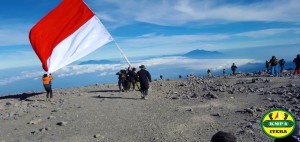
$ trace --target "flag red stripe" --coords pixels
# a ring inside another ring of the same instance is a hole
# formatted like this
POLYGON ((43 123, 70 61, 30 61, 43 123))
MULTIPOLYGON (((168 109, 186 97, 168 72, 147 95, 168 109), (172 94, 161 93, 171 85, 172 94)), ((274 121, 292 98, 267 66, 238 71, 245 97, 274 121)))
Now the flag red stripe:
POLYGON ((85 23, 95 15, 85 4, 82 0, 63 0, 63 2, 58 5, 55 9, 50 12, 37 23, 31 30, 29 35, 30 41, 34 50, 38 56, 42 63, 45 71, 48 71, 47 61, 51 54, 54 48, 62 41, 78 29, 85 23))

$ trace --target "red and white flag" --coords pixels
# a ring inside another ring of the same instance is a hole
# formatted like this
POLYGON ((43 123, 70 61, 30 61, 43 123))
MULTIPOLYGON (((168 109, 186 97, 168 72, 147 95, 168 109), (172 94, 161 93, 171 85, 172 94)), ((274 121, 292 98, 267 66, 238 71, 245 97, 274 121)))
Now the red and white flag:
POLYGON ((113 40, 112 37, 100 21, 96 16, 87 6, 82 0, 63 0, 57 7, 50 12, 37 23, 31 30, 29 34, 29 38, 32 46, 37 55, 43 64, 43 68, 46 72, 51 73, 81 58, 85 56, 113 40))

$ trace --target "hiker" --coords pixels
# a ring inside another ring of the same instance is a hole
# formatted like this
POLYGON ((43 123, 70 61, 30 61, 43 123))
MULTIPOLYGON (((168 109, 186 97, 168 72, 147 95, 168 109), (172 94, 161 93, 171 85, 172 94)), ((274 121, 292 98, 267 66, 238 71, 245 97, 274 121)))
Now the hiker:
POLYGON ((138 79, 139 77, 140 84, 141 98, 143 99, 147 99, 148 92, 149 86, 149 82, 151 82, 151 76, 149 72, 147 71, 145 66, 143 65, 139 66, 140 70, 137 73, 138 79))
POLYGON ((275 56, 272 56, 272 57, 269 62, 271 65, 271 76, 275 76, 273 75, 278 76, 278 65, 279 61, 277 60, 275 56))
POLYGON ((183 78, 181 77, 183 76, 179 75, 179 79, 183 78))
POLYGON ((232 73, 234 75, 235 75, 237 67, 234 62, 231 67, 232 73))
POLYGON ((126 77, 124 85, 125 86, 124 89, 125 92, 129 91, 130 87, 129 73, 132 69, 132 68, 130 65, 126 70, 125 68, 126 73, 126 77))
POLYGON ((44 74, 42 79, 43 83, 43 85, 47 93, 46 96, 46 101, 51 101, 51 100, 53 97, 52 88, 52 84, 51 82, 53 78, 53 75, 51 74, 47 75, 49 74, 44 74))
POLYGON ((163 76, 164 75, 160 74, 160 79, 163 80, 163 76))
POLYGON ((279 60, 280 70, 281 74, 283 71, 284 67, 285 63, 286 63, 284 59, 280 59, 282 60, 279 60))
POLYGON ((212 136, 212 138, 210 142, 237 142, 237 139, 233 134, 221 131, 218 132, 212 136))
POLYGON ((129 69, 128 76, 128 82, 129 86, 128 84, 128 90, 130 90, 130 86, 132 85, 132 90, 133 88, 132 92, 133 91, 135 90, 136 80, 136 71, 135 73, 136 69, 136 68, 133 67, 130 71, 129 69))
POLYGON ((208 78, 209 77, 211 77, 211 72, 209 68, 207 71, 208 78))
POLYGON ((126 87, 125 81, 126 83, 126 78, 127 74, 126 76, 126 70, 121 70, 115 74, 118 75, 118 80, 119 78, 118 82, 119 90, 120 92, 124 92, 126 87))
POLYGON ((225 69, 223 69, 223 75, 226 75, 225 69))
POLYGON ((293 61, 295 64, 295 69, 294 74, 300 74, 300 54, 298 54, 296 58, 295 57, 293 61))
POLYGON ((268 60, 266 60, 265 64, 266 68, 266 72, 269 73, 270 73, 270 64, 268 60))

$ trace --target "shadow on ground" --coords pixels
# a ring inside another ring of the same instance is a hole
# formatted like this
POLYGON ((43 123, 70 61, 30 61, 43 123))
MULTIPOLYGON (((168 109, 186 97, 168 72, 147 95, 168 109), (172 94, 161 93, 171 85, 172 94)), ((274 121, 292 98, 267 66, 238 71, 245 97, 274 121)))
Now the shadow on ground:
POLYGON ((123 97, 117 96, 119 97, 115 96, 117 97, 102 96, 92 96, 92 98, 106 99, 122 99, 135 100, 140 100, 140 98, 135 98, 123 97))
POLYGON ((87 93, 91 93, 104 92, 121 92, 118 90, 97 90, 95 91, 90 91, 87 93))
POLYGON ((28 99, 28 98, 39 95, 44 94, 41 92, 37 93, 25 93, 14 95, 2 96, 1 95, 0 100, 7 99, 19 99, 21 102, 22 100, 29 101, 33 101, 28 99))

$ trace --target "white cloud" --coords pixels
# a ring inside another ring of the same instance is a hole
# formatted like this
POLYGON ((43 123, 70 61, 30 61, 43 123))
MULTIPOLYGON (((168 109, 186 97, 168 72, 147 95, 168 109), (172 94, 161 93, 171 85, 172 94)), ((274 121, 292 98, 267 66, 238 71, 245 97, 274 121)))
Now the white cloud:
POLYGON ((292 33, 299 34, 300 32, 300 28, 285 28, 287 29, 281 28, 277 28, 279 29, 268 29, 255 31, 251 31, 242 33, 234 34, 238 36, 256 37, 254 38, 259 37, 271 36, 275 35, 289 32, 292 33))
POLYGON ((104 74, 102 73, 109 70, 112 71, 117 71, 121 69, 126 67, 126 65, 116 64, 110 64, 98 65, 94 64, 96 65, 75 65, 67 66, 61 69, 56 72, 57 76, 60 77, 72 76, 84 74, 90 73, 101 72, 103 72, 99 74, 102 75, 104 74))
MULTIPOLYGON (((157 69, 167 67, 171 69, 174 68, 178 69, 199 70, 208 69, 215 70, 219 70, 225 68, 229 68, 234 62, 238 66, 244 65, 248 63, 257 62, 262 62, 252 59, 193 59, 177 56, 179 57, 173 57, 155 58, 147 60, 137 60, 134 62, 132 62, 133 66, 137 68, 142 64, 146 66, 147 68, 152 67, 150 68, 157 69)), ((62 78, 64 77, 82 75, 92 73, 98 73, 99 76, 103 76, 110 75, 114 74, 121 69, 124 69, 129 66, 126 64, 105 64, 103 65, 73 65, 67 66, 61 69, 54 73, 56 77, 62 78)), ((5 85, 22 80, 27 79, 31 79, 38 80, 44 72, 42 71, 25 71, 20 74, 22 75, 17 75, 10 77, 0 79, 0 85, 5 85)))
POLYGON ((21 72, 20 75, 15 75, 11 77, 0 79, 0 85, 5 85, 15 82, 26 79, 31 79, 29 78, 35 79, 39 77, 41 77, 42 74, 44 74, 44 72, 38 71, 23 71, 25 72, 21 72))
POLYGON ((244 65, 248 63, 251 63, 262 62, 257 60, 251 59, 194 59, 183 57, 178 56, 176 57, 154 58, 154 59, 147 60, 140 63, 150 67, 154 67, 159 68, 159 66, 167 66, 171 68, 180 68, 194 70, 201 70, 205 69, 218 70, 225 68, 230 68, 232 64, 233 63, 234 63, 238 66, 240 66, 244 65))
MULTIPOLYGON (((225 3, 222 1, 191 0, 174 0, 170 1, 162 0, 156 0, 152 1, 146 0, 128 0, 124 1, 116 0, 112 0, 105 3, 99 1, 98 5, 104 5, 108 4, 115 8, 109 12, 110 21, 115 21, 115 24, 120 23, 128 24, 136 21, 160 25, 174 26, 183 25, 192 22, 210 23, 211 22, 215 23, 226 22, 253 21, 261 21, 300 22, 300 15, 295 13, 300 13, 300 1, 296 0, 279 0, 247 2, 248 3, 240 3, 229 1, 225 3)), ((100 10, 104 8, 103 7, 99 7, 100 10)))
POLYGON ((146 34, 136 37, 138 38, 142 38, 153 37, 157 36, 156 33, 148 33, 150 34, 146 34))

